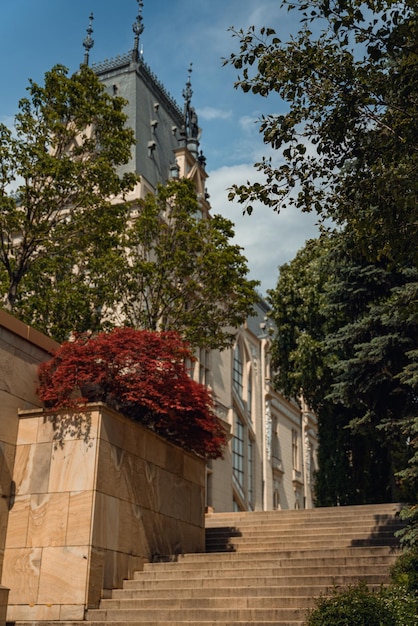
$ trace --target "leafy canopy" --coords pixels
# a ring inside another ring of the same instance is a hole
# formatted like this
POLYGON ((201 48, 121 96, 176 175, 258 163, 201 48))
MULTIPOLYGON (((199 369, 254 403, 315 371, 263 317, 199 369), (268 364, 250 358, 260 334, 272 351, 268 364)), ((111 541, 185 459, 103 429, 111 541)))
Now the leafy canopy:
POLYGON ((125 260, 123 264, 124 270, 115 274, 115 292, 121 304, 121 313, 126 323, 134 327, 155 330, 175 330, 194 346, 213 348, 223 348, 232 342, 237 328, 245 321, 258 297, 255 289, 259 282, 247 279, 248 267, 241 248, 230 242, 234 235, 232 222, 219 215, 211 216, 207 219, 199 218, 199 205, 193 181, 185 179, 177 181, 170 181, 164 186, 159 186, 156 196, 149 194, 135 209, 124 239, 125 260))
MULTIPOLYGON (((124 99, 109 96, 93 71, 84 65, 71 77, 63 66, 57 66, 45 74, 44 86, 31 81, 28 90, 29 96, 20 101, 14 132, 0 124, 0 279, 5 309, 20 311, 30 324, 32 315, 38 321, 35 310, 48 310, 49 285, 60 285, 62 295, 70 282, 69 271, 76 267, 79 275, 88 276, 91 285, 102 276, 105 260, 124 224, 125 210, 122 204, 112 205, 111 198, 120 197, 135 184, 135 174, 119 174, 119 166, 127 163, 134 140, 132 131, 125 126, 124 99), (40 287, 45 283, 47 288, 43 300, 40 287), (92 263, 93 254, 98 261, 92 263)), ((100 298, 91 299, 90 314, 101 305, 100 298)), ((47 320, 41 320, 46 331, 50 330, 47 320)), ((81 313, 87 313, 85 306, 81 313)))
POLYGON ((285 113, 267 115, 260 120, 260 131, 274 155, 255 165, 265 176, 265 182, 232 187, 231 192, 251 213, 253 201, 260 200, 277 211, 287 204, 331 219, 337 230, 331 239, 308 245, 288 267, 283 267, 272 302, 279 332, 274 355, 279 370, 276 382, 285 393, 304 394, 318 412, 322 479, 319 483, 322 503, 347 503, 361 497, 373 498, 373 483, 387 490, 376 497, 387 499, 394 491, 399 480, 406 496, 416 502, 418 479, 417 375, 418 281, 417 123, 418 6, 415 0, 287 0, 281 5, 299 19, 298 31, 284 42, 278 29, 268 28, 232 31, 240 46, 226 61, 240 72, 235 87, 262 96, 280 96, 285 113), (363 477, 372 475, 376 472, 369 485, 363 477), (364 466, 365 459, 371 460, 372 466, 364 466))
POLYGON ((277 211, 287 204, 295 205, 304 211, 312 210, 350 228, 367 257, 385 256, 403 261, 412 257, 417 263, 418 245, 417 166, 418 156, 416 141, 418 132, 416 71, 418 56, 416 45, 418 34, 417 6, 415 0, 293 0, 282 4, 300 18, 300 31, 283 43, 273 28, 262 28, 258 34, 253 26, 247 31, 233 31, 239 42, 239 50, 226 61, 241 72, 235 87, 264 96, 278 94, 287 107, 287 113, 264 116, 259 126, 265 143, 277 151, 277 158, 265 158, 255 166, 265 174, 265 182, 232 187, 231 193, 251 212, 253 201, 260 200, 277 211))
POLYGON ((88 402, 102 401, 127 416, 139 422, 174 443, 207 458, 219 458, 226 443, 226 433, 215 413, 213 398, 205 386, 190 379, 185 363, 193 360, 193 355, 187 344, 174 332, 156 332, 126 328, 116 328, 108 333, 104 332, 91 336, 84 334, 77 336, 74 341, 63 343, 51 360, 40 365, 39 372, 39 397, 50 409, 78 409, 88 402))

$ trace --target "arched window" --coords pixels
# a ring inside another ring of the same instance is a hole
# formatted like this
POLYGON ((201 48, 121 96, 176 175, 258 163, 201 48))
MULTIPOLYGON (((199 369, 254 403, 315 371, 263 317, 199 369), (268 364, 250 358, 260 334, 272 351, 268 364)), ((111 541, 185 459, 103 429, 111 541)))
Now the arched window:
POLYGON ((253 395, 252 384, 252 377, 251 370, 248 375, 247 384, 247 411, 249 419, 252 421, 252 399, 253 395))
POLYGON ((237 344, 234 351, 233 368, 233 385, 237 393, 242 397, 243 389, 243 362, 241 350, 239 344, 237 344))
POLYGON ((238 415, 235 415, 234 434, 232 445, 233 460, 233 475, 235 484, 242 498, 244 495, 244 427, 242 422, 238 415))

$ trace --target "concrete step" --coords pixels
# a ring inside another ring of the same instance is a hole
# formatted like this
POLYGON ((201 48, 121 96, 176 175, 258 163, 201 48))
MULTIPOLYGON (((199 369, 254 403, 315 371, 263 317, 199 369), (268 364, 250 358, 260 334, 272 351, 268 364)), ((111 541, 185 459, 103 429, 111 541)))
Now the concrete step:
MULTIPOLYGON (((302 532, 308 536, 314 533, 321 535, 328 533, 340 532, 347 533, 364 533, 373 534, 373 529, 365 522, 359 523, 349 522, 342 524, 333 524, 324 522, 321 524, 308 524, 304 525, 282 524, 274 524, 262 525, 251 524, 235 526, 226 526, 220 525, 211 527, 206 529, 207 534, 210 536, 223 533, 229 533, 231 536, 243 534, 248 535, 265 535, 275 534, 295 535, 302 532)), ((379 534, 390 532, 402 528, 402 524, 394 523, 382 525, 376 528, 375 532, 379 534)))
POLYGON ((213 608, 215 609, 224 608, 227 600, 228 609, 257 608, 300 608, 301 604, 308 607, 313 606, 314 602, 314 598, 307 596, 282 596, 279 598, 273 595, 268 595, 250 596, 240 595, 234 596, 202 597, 197 598, 163 597, 158 598, 158 602, 153 598, 111 599, 102 601, 101 605, 101 609, 109 611, 120 609, 126 610, 131 609, 137 610, 138 609, 157 608, 188 609, 192 608, 203 609, 213 608))
MULTIPOLYGON (((251 622, 238 620, 230 621, 229 618, 226 622, 220 617, 214 621, 213 619, 206 620, 202 615, 202 619, 184 620, 179 621, 170 619, 168 622, 166 620, 160 621, 152 621, 149 626, 183 626, 186 624, 196 626, 232 626, 248 626, 249 622, 253 626, 304 626, 305 619, 296 620, 290 619, 283 621, 277 621, 277 619, 267 620, 251 620, 251 622)), ((35 626, 86 626, 86 621, 38 621, 35 626)), ((111 626, 136 626, 137 621, 114 621, 111 626)), ((93 620, 89 620, 89 626, 109 626, 110 622, 106 620, 102 621, 93 620)), ((19 622, 22 626, 26 626, 26 622, 19 622)))
MULTIPOLYGON (((134 579, 139 580, 143 579, 156 581, 161 580, 178 580, 180 576, 190 579, 195 579, 203 577, 206 580, 213 578, 232 580, 237 579, 247 574, 248 568, 239 568, 235 567, 227 568, 216 567, 209 568, 194 569, 178 571, 176 567, 171 570, 142 572, 135 574, 134 579)), ((318 576, 324 571, 324 566, 294 566, 291 562, 286 566, 268 567, 261 565, 257 567, 251 568, 250 573, 257 572, 257 575, 263 577, 284 577, 287 579, 295 579, 300 576, 318 576)), ((349 565, 327 565, 326 570, 328 576, 337 576, 345 574, 354 576, 363 569, 357 563, 349 565)), ((387 563, 382 564, 368 564, 367 569, 368 575, 378 575, 387 573, 387 563)))
MULTIPOLYGON (((146 623, 164 622, 168 625, 175 621, 191 622, 195 623, 200 620, 211 621, 214 625, 220 620, 227 621, 231 624, 237 621, 243 621, 249 624, 256 620, 276 620, 276 624, 293 620, 303 620, 307 610, 298 608, 251 608, 236 609, 225 607, 217 609, 212 608, 202 609, 198 608, 186 609, 166 609, 162 608, 146 609, 111 609, 107 610, 97 609, 94 613, 94 621, 105 621, 112 624, 129 622, 146 623)), ((90 622, 89 613, 86 620, 90 622)))
POLYGON ((344 541, 344 538, 338 539, 331 537, 327 539, 314 539, 308 540, 304 539, 296 540, 289 545, 289 542, 278 540, 274 540, 262 543, 255 541, 251 541, 244 538, 240 541, 231 541, 230 543, 225 541, 215 541, 206 543, 206 552, 263 552, 276 551, 282 549, 286 546, 290 550, 307 550, 310 548, 328 550, 342 546, 349 548, 352 547, 392 546, 396 549, 398 542, 390 538, 360 539, 355 539, 344 541))
MULTIPOLYGON (((383 546, 345 546, 343 547, 336 547, 327 550, 325 555, 323 549, 311 549, 291 550, 286 547, 275 550, 260 550, 245 554, 230 552, 222 554, 221 562, 236 561, 248 561, 267 558, 289 559, 290 558, 302 559, 313 558, 343 558, 371 556, 397 556, 400 552, 399 547, 383 546)), ((167 560, 154 563, 148 563, 147 566, 169 564, 173 562, 205 562, 212 563, 219 560, 219 554, 201 552, 201 553, 178 555, 171 557, 167 560)))
MULTIPOLYGON (((343 587, 364 580, 371 589, 388 583, 390 566, 399 554, 399 545, 393 534, 401 525, 396 517, 398 505, 372 505, 364 507, 345 507, 298 511, 211 514, 206 517, 207 553, 161 557, 158 563, 148 563, 109 598, 103 599, 100 608, 87 612, 88 626, 168 626, 304 626, 307 611, 319 595, 329 593, 334 586, 343 587)), ((83 626, 84 622, 49 622, 44 626, 83 626)))
POLYGON ((352 516, 358 519, 364 517, 380 519, 383 517, 394 517, 401 507, 398 503, 386 503, 382 504, 362 505, 355 505, 335 507, 323 507, 311 509, 291 509, 271 511, 222 512, 211 512, 206 514, 206 523, 209 524, 214 520, 221 519, 245 520, 258 518, 262 520, 291 518, 297 520, 302 520, 306 518, 312 518, 316 519, 336 517, 340 519, 352 516))
POLYGON ((187 589, 194 588, 226 588, 226 579, 229 586, 235 587, 244 585, 254 587, 281 586, 285 587, 298 585, 302 587, 309 586, 321 586, 325 589, 334 585, 346 585, 355 584, 359 579, 363 580, 368 584, 378 585, 388 583, 388 578, 387 569, 382 568, 382 573, 370 575, 365 570, 352 575, 341 574, 335 576, 324 574, 318 576, 302 575, 297 578, 284 576, 258 576, 256 572, 250 572, 245 576, 241 576, 235 579, 195 577, 191 578, 177 579, 174 584, 172 579, 160 579, 157 584, 156 580, 145 579, 124 581, 123 589, 132 590, 138 590, 155 589, 157 585, 159 590, 173 589, 175 586, 187 589))
MULTIPOLYGON (((302 557, 295 556, 290 557, 279 553, 275 555, 271 553, 260 554, 248 553, 248 555, 239 552, 234 559, 219 559, 218 554, 206 555, 216 557, 211 560, 207 559, 192 560, 188 559, 170 563, 145 563, 143 573, 147 574, 155 571, 160 573, 175 570, 181 576, 186 572, 204 570, 215 567, 219 569, 252 569, 262 567, 289 567, 290 563, 294 567, 347 567, 354 563, 360 567, 371 565, 386 565, 397 558, 397 554, 390 554, 386 550, 380 554, 370 554, 342 556, 324 556, 323 551, 316 556, 307 555, 302 557)), ((140 576, 139 572, 135 577, 140 576)), ((230 556, 231 552, 226 554, 230 556)))
MULTIPOLYGON (((271 586, 255 586, 249 587, 245 585, 229 586, 225 588, 225 585, 214 587, 211 585, 196 587, 186 587, 182 584, 165 589, 164 590, 163 598, 187 599, 212 598, 222 598, 225 602, 232 598, 247 597, 274 597, 278 599, 293 597, 298 598, 308 597, 315 598, 325 591, 322 585, 299 586, 299 584, 295 585, 287 585, 283 587, 271 586)), ((134 600, 140 597, 146 599, 151 598, 155 601, 159 601, 162 595, 162 590, 154 585, 148 589, 142 588, 139 596, 136 589, 117 589, 113 590, 111 600, 134 600)), ((380 584, 372 585, 368 587, 376 590, 380 588, 380 584)))

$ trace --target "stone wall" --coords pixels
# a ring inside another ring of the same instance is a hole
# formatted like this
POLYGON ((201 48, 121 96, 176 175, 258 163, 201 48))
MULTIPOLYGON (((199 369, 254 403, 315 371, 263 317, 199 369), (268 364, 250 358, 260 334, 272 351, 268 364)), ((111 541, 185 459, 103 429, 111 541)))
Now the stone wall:
MULTIPOLYGON (((4 311, 0 310, 0 581, 3 566, 4 550, 9 511, 14 495, 13 468, 14 464, 18 426, 18 409, 26 409, 41 406, 36 394, 37 380, 37 369, 40 363, 50 358, 53 351, 58 347, 57 343, 26 325, 4 311)), ((0 625, 4 623, 7 600, 7 590, 0 586, 0 625)))
POLYGON ((103 589, 117 587, 146 561, 165 555, 204 551, 204 520, 205 462, 167 442, 150 431, 100 404, 90 405, 84 417, 60 415, 55 422, 42 411, 26 411, 20 414, 14 477, 16 493, 9 517, 3 572, 3 584, 10 588, 8 620, 70 620, 83 619, 85 608, 97 606, 103 589))

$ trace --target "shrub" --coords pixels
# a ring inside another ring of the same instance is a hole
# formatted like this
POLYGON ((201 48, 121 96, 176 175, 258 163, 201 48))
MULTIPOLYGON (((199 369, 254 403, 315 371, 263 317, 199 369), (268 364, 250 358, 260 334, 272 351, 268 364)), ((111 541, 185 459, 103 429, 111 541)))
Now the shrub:
POLYGON ((381 595, 386 606, 391 613, 395 616, 396 622, 396 626, 417 626, 418 605, 417 596, 408 589, 407 585, 401 584, 394 584, 389 587, 381 590, 381 595))
POLYGON ((406 522, 404 527, 396 532, 395 535, 400 538, 401 547, 418 552, 418 503, 414 504, 406 505, 400 510, 399 517, 406 522))
POLYGON ((330 597, 322 596, 317 600, 315 609, 309 613, 307 626, 397 626, 396 617, 394 613, 385 601, 381 593, 369 590, 364 582, 360 581, 357 585, 345 589, 333 588, 330 597))
POLYGON ((397 584, 404 585, 409 592, 415 593, 418 599, 418 547, 412 549, 406 550, 400 554, 391 569, 391 576, 394 583, 397 584))
POLYGON ((174 443, 207 458, 219 458, 226 441, 226 434, 215 413, 213 399, 206 387, 193 381, 188 374, 185 363, 193 358, 190 348, 175 332, 156 332, 119 328, 107 333, 103 332, 91 337, 85 334, 76 336, 75 340, 62 344, 51 360, 42 364, 39 369, 39 396, 45 405, 53 409, 76 409, 88 402, 101 401, 153 430, 174 443))

